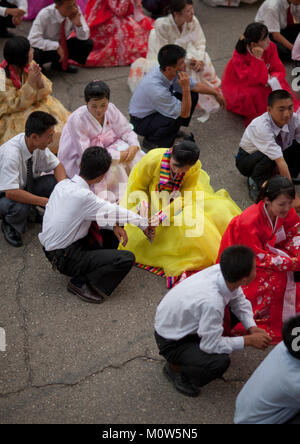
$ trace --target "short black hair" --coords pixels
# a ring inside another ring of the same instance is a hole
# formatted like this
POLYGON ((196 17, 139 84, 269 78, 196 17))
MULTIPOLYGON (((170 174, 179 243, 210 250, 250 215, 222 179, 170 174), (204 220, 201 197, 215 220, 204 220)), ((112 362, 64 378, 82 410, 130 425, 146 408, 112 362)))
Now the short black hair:
POLYGON ((300 360, 300 315, 291 318, 286 321, 283 326, 282 331, 282 335, 283 341, 289 352, 294 358, 300 360))
POLYGON ((28 118, 25 125, 25 133, 26 137, 30 137, 32 134, 36 134, 40 136, 43 134, 50 128, 58 123, 57 121, 52 115, 45 112, 40 111, 36 111, 32 113, 31 113, 28 118))
POLYGON ((109 87, 105 82, 96 80, 91 82, 85 87, 84 94, 86 103, 87 103, 92 99, 101 99, 105 98, 109 100, 110 100, 110 89, 109 87))
POLYGON ((167 45, 166 45, 161 48, 158 54, 158 60, 160 67, 161 71, 165 71, 168 66, 175 67, 180 59, 185 58, 186 54, 186 53, 185 49, 177 45, 171 44, 167 45))
POLYGON ((222 254, 220 260, 220 265, 221 271, 225 280, 230 283, 235 283, 246 277, 250 275, 253 268, 253 264, 255 259, 255 255, 253 251, 248 247, 241 245, 235 245, 225 249, 222 254))
POLYGON ((184 139, 184 141, 176 143, 173 148, 171 156, 172 156, 180 168, 181 167, 189 165, 191 166, 195 164, 199 159, 200 154, 200 150, 199 148, 194 142, 190 141, 185 141, 184 139))
POLYGON ((277 101, 281 100, 290 99, 291 99, 293 103, 293 97, 288 91, 284 90, 275 90, 270 93, 268 97, 268 105, 269 107, 273 107, 277 101))
POLYGON ((108 171, 110 167, 112 162, 112 158, 109 152, 105 148, 96 146, 88 147, 84 152, 82 156, 80 170, 80 176, 81 176, 88 180, 93 180, 100 176, 104 174, 108 171))
POLYGON ((259 202, 267 197, 271 203, 276 199, 282 194, 291 199, 294 200, 296 196, 296 192, 294 184, 286 177, 280 175, 276 175, 269 179, 266 183, 262 185, 256 203, 260 203, 259 202))
POLYGON ((3 56, 6 62, 10 65, 14 65, 20 68, 24 68, 28 63, 29 54, 30 48, 30 43, 28 39, 22 36, 16 36, 6 41, 3 51, 3 56))
POLYGON ((193 0, 171 0, 169 5, 168 6, 168 12, 171 13, 176 12, 180 12, 184 9, 186 5, 193 5, 193 0))

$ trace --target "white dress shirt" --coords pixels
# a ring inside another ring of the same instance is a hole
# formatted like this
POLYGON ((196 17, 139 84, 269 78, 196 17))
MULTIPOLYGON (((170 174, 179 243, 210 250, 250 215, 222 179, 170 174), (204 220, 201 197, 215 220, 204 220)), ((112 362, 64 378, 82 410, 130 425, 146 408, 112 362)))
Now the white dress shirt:
MULTIPOLYGON (((26 16, 26 14, 28 9, 28 5, 27 0, 9 0, 9 3, 16 5, 16 7, 24 11, 26 16)), ((0 16, 6 16, 6 9, 10 7, 4 7, 0 6, 0 16)))
MULTIPOLYGON (((265 0, 258 10, 257 14, 255 18, 255 22, 260 22, 267 26, 270 33, 279 32, 287 27, 287 12, 289 5, 288 0, 265 0)), ((300 5, 291 5, 291 11, 294 18, 298 21, 300 21, 300 5)))
POLYGON ((242 323, 247 330, 252 327, 256 326, 253 316, 251 303, 247 300, 241 288, 233 292, 229 290, 221 272, 220 265, 216 265, 203 270, 188 278, 168 292, 159 305, 157 309, 155 320, 155 329, 158 334, 166 339, 175 340, 179 340, 187 335, 196 334, 201 338, 200 345, 200 349, 206 353, 229 354, 234 350, 240 349, 244 348, 244 339, 241 337, 222 337, 225 307, 229 304, 232 311, 242 323))
POLYGON ((44 51, 49 51, 53 50, 55 51, 59 48, 60 42, 61 25, 66 18, 65 33, 67 39, 74 29, 76 33, 76 37, 80 40, 88 40, 90 33, 89 28, 80 10, 82 27, 76 27, 69 19, 62 16, 54 4, 53 4, 41 10, 34 21, 31 28, 28 38, 32 47, 40 49, 44 51))
POLYGON ((42 233, 38 234, 41 243, 47 251, 52 251, 58 249, 63 249, 87 235, 92 221, 97 221, 98 225, 103 228, 113 228, 118 222, 121 226, 130 223, 144 230, 148 225, 148 221, 137 214, 102 199, 94 194, 85 180, 76 174, 72 179, 66 179, 58 183, 52 193, 46 206, 46 210, 44 215, 42 233))
POLYGON ((276 160, 283 156, 283 151, 292 145, 295 139, 300 144, 300 119, 298 114, 294 113, 288 124, 285 125, 281 128, 276 125, 268 112, 267 112, 252 121, 246 129, 244 134, 240 143, 240 147, 250 154, 260 151, 272 160, 276 160), (276 138, 279 134, 281 132, 282 146, 281 146, 276 142, 276 138))
POLYGON ((283 342, 280 342, 271 352, 255 371, 247 382, 238 396, 236 403, 235 417, 234 420, 235 424, 282 424, 287 422, 300 412, 300 360, 291 356, 283 342))
POLYGON ((33 171, 33 177, 35 178, 39 177, 42 173, 49 173, 58 166, 60 162, 54 154, 47 148, 44 150, 35 149, 32 154, 28 150, 25 139, 25 133, 21 133, 11 139, 0 147, 0 191, 2 191, 17 189, 23 189, 26 187, 27 175, 27 168, 26 163, 29 158, 32 157, 33 171))

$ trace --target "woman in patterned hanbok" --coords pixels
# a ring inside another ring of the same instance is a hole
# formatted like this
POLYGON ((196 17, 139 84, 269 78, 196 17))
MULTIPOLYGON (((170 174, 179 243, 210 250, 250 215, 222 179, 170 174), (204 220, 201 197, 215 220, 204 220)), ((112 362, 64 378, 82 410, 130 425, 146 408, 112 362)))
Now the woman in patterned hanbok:
MULTIPOLYGON (((227 247, 238 244, 252 248, 256 255, 256 263, 257 267, 256 278, 249 286, 243 287, 243 291, 252 304, 255 321, 259 327, 267 331, 275 343, 280 341, 283 322, 300 311, 300 281, 298 273, 300 269, 300 237, 298 233, 300 226, 300 219, 292 206, 295 198, 295 187, 287 178, 280 176, 273 176, 263 187, 257 204, 253 205, 232 220, 223 236, 219 253, 219 257, 227 247)), ((240 331, 241 323, 235 328, 240 331)))
POLYGON ((86 7, 85 13, 85 17, 90 29, 90 37, 94 42, 94 47, 87 60, 86 66, 93 67, 125 66, 131 64, 137 57, 145 57, 147 50, 149 33, 152 28, 153 20, 143 14, 141 6, 141 0, 89 0, 86 7))

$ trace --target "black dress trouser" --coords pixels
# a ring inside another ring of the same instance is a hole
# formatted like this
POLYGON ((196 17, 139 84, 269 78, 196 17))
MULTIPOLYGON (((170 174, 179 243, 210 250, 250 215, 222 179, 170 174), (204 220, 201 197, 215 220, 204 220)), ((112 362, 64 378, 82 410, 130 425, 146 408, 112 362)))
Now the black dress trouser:
MULTIPOLYGON (((188 127, 193 113, 198 102, 198 93, 191 92, 192 104, 191 112, 189 118, 184 118, 180 117, 176 119, 169 118, 157 112, 145 117, 141 119, 132 116, 130 121, 134 127, 135 132, 140 135, 145 137, 148 141, 156 144, 161 147, 168 148, 173 145, 181 125, 182 126, 188 127)), ((174 93, 176 98, 182 101, 182 94, 178 93, 174 93)))
MULTIPOLYGON (((67 40, 69 59, 73 60, 82 65, 84 65, 89 55, 93 48, 93 42, 91 39, 83 40, 74 37, 67 40)), ((48 51, 44 51, 38 48, 34 48, 34 59, 41 67, 45 64, 51 62, 58 65, 60 57, 56 50, 48 51)))
MULTIPOLYGON (((0 214, 5 220, 9 224, 20 234, 24 233, 29 215, 32 207, 31 205, 18 202, 10 200, 5 197, 5 192, 0 198, 0 214)), ((57 182, 53 174, 41 176, 33 180, 33 185, 32 194, 42 197, 49 198, 57 182)))
MULTIPOLYGON (((206 385, 216 379, 221 378, 230 366, 230 356, 227 354, 209 354, 201 350, 199 346, 201 340, 197 334, 188 335, 179 340, 170 340, 162 337, 155 331, 155 337, 159 350, 159 354, 161 355, 170 363, 180 367, 180 371, 186 375, 192 383, 199 387, 206 385)), ((230 311, 232 329, 240 322, 233 312, 230 311)))
MULTIPOLYGON (((252 178, 255 182, 259 190, 263 183, 271 178, 276 167, 276 163, 260 151, 250 154, 240 148, 236 158, 236 166, 242 175, 252 178)), ((293 143, 290 147, 283 151, 283 156, 288 166, 291 176, 294 178, 298 177, 300 170, 300 145, 295 139, 293 143)))
MULTIPOLYGON (((6 16, 4 17, 0 17, 0 35, 6 31, 6 28, 15 28, 15 26, 12 21, 12 16, 6 16)), ((10 8, 15 8, 18 7, 14 4, 12 4, 5 0, 0 0, 0 5, 1 7, 10 8)))
POLYGON ((55 264, 58 271, 63 274, 76 279, 76 281, 91 283, 103 293, 109 296, 125 277, 131 269, 135 261, 135 255, 129 251, 123 251, 117 250, 118 245, 118 241, 113 232, 109 230, 101 230, 103 241, 103 249, 97 244, 90 245, 88 236, 75 242, 63 250, 45 251, 45 255, 52 264, 55 264))
MULTIPOLYGON (((281 30, 280 32, 290 43, 294 44, 295 41, 300 31, 300 24, 295 24, 297 25, 286 27, 287 28, 281 30)), ((291 59, 291 51, 283 45, 273 39, 272 34, 270 34, 270 39, 276 44, 278 52, 279 58, 284 62, 290 61, 291 59)))

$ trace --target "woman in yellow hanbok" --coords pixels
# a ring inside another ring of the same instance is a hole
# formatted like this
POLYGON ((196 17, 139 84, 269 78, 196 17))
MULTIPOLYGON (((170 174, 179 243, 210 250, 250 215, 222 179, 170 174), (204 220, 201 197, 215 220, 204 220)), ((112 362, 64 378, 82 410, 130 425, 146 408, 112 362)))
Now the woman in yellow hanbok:
POLYGON ((138 266, 165 277, 169 288, 184 274, 202 269, 215 264, 222 236, 232 218, 242 212, 223 188, 215 193, 210 184, 210 179, 206 172, 202 170, 199 159, 200 149, 192 142, 184 141, 177 144, 172 149, 153 149, 132 169, 128 182, 127 190, 120 204, 130 210, 142 213, 146 211, 150 217, 156 219, 159 223, 152 244, 148 241, 140 230, 130 224, 126 228, 129 240, 125 248, 121 246, 118 248, 132 251, 135 255, 138 266))
POLYGON ((58 122, 56 129, 56 133, 53 142, 49 147, 53 152, 57 153, 61 131, 70 113, 65 108, 58 100, 51 96, 52 90, 52 82, 42 74, 40 68, 33 61, 33 53, 28 40, 24 37, 18 36, 6 41, 4 48, 4 60, 0 65, 0 146, 13 137, 18 134, 24 132, 25 128, 25 123, 29 115, 34 111, 43 111, 48 113, 55 117, 58 122))

